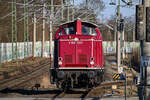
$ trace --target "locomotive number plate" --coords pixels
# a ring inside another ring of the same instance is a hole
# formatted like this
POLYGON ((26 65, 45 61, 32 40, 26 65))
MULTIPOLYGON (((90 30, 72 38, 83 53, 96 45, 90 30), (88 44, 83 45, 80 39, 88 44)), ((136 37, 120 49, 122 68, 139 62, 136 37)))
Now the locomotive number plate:
POLYGON ((83 44, 83 42, 79 41, 81 42, 77 42, 77 44, 83 44))
POLYGON ((75 44, 75 42, 69 42, 69 44, 75 44))
POLYGON ((83 42, 79 41, 81 42, 75 42, 71 41, 73 42, 69 42, 69 44, 83 44, 83 42))

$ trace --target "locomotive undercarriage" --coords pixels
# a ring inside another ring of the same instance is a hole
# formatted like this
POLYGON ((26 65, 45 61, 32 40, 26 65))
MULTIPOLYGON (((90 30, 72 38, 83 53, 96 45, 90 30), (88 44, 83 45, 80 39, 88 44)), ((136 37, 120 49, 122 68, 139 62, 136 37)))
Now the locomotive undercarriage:
POLYGON ((51 83, 54 83, 52 84, 56 83, 56 86, 61 89, 65 91, 66 90, 74 88, 84 88, 88 89, 96 86, 100 84, 104 79, 104 69, 51 69, 51 83))

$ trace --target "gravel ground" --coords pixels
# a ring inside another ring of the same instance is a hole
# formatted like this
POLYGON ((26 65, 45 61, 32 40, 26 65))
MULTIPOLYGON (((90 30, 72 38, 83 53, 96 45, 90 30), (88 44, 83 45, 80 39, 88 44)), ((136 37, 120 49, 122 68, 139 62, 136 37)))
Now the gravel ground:
MULTIPOLYGON (((77 99, 81 98, 85 98, 87 96, 88 92, 86 90, 82 89, 75 90, 71 91, 69 91, 66 93, 64 93, 57 89, 55 85, 51 85, 51 83, 48 87, 44 88, 39 88, 38 92, 36 89, 31 90, 33 89, 23 89, 9 90, 1 92, 0 93, 0 100, 11 100, 9 99, 14 100, 12 99, 16 100, 20 99, 18 100, 47 100, 47 98, 56 99, 54 100, 59 100, 60 97, 61 99, 62 100, 63 100, 62 97, 66 100, 68 97, 69 99, 67 100, 74 100, 73 98, 77 99)), ((109 57, 106 57, 105 68, 105 80, 108 81, 112 80, 112 73, 117 71, 113 69, 112 70, 111 63, 114 62, 115 62, 115 57, 113 56, 109 57)), ((97 98, 86 98, 86 100, 124 100, 124 98, 116 97, 110 97, 108 98, 101 98, 103 99, 97 98)), ((139 100, 136 98, 129 98, 126 100, 139 100)), ((48 79, 43 79, 46 80, 48 79)))

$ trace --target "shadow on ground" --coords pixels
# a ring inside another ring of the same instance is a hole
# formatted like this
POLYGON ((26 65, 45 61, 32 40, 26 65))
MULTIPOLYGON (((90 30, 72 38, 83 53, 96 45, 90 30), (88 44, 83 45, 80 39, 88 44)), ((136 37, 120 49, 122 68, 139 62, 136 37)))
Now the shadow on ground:
POLYGON ((89 92, 90 91, 86 91, 74 90, 76 91, 72 90, 69 90, 66 92, 65 93, 60 90, 54 90, 56 89, 52 90, 31 90, 17 89, 6 89, 1 91, 0 92, 1 93, 6 94, 13 93, 17 93, 23 95, 42 95, 51 94, 49 95, 53 94, 55 96, 51 97, 54 99, 56 98, 60 98, 64 97, 59 95, 64 94, 66 95, 69 94, 80 94, 82 95, 78 98, 85 98, 89 92))

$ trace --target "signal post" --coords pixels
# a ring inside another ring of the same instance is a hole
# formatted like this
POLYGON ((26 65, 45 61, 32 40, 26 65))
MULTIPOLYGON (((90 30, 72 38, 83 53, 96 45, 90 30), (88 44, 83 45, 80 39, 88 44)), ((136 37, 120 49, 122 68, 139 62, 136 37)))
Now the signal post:
POLYGON ((150 83, 150 0, 142 0, 142 5, 138 5, 136 8, 136 39, 139 40, 140 40, 141 54, 141 62, 140 66, 141 82, 139 88, 140 88, 139 91, 139 100, 150 100, 150 87, 149 89, 150 83))
POLYGON ((121 59, 120 48, 120 32, 119 28, 120 24, 120 0, 118 0, 117 11, 117 28, 116 41, 116 49, 117 59, 117 63, 118 71, 119 73, 121 59))
POLYGON ((143 56, 147 57, 148 59, 147 63, 148 61, 148 63, 149 64, 145 65, 145 77, 146 89, 145 87, 146 94, 145 92, 146 95, 145 100, 150 100, 150 87, 149 89, 150 81, 150 0, 145 0, 145 6, 146 20, 146 42, 144 42, 144 45, 143 50, 144 48, 143 52, 143 56))

